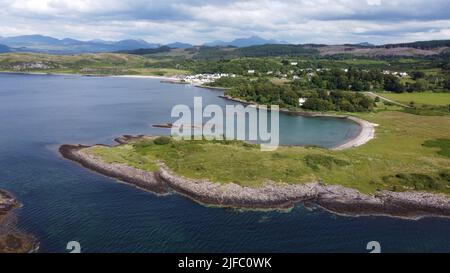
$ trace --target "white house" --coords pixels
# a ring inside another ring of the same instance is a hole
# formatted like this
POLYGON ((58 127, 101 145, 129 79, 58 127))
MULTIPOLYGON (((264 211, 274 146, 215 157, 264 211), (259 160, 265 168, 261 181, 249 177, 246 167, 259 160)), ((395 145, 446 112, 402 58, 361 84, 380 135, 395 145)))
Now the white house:
POLYGON ((293 66, 297 66, 298 64, 298 62, 291 62, 292 67, 293 66))
POLYGON ((248 70, 248 74, 254 74, 255 72, 255 70, 248 70))
POLYGON ((302 106, 306 103, 307 99, 308 98, 299 98, 299 106, 302 106))
POLYGON ((180 78, 180 80, 182 80, 188 83, 197 84, 202 84, 214 82, 216 80, 225 77, 236 77, 236 75, 235 74, 221 73, 218 73, 214 74, 204 74, 188 75, 180 78))
POLYGON ((387 75, 393 75, 399 77, 407 77, 409 76, 407 72, 394 72, 387 70, 386 70, 382 72, 384 73, 382 74, 387 75))

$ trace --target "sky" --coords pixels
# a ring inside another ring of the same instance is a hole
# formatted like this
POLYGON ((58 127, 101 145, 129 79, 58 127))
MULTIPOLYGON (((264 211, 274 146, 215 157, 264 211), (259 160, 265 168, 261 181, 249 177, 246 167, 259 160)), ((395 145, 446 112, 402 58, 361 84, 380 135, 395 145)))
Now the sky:
POLYGON ((207 0, 60 0, 0 0, 0 37, 33 34, 49 35, 58 38, 68 37, 82 40, 101 39, 108 40, 133 39, 142 39, 154 43, 168 43, 178 41, 199 44, 216 40, 230 41, 236 38, 255 36, 293 43, 315 43, 334 44, 368 42, 377 44, 439 39, 450 39, 450 0, 293 0, 289 1, 265 0, 207 0))

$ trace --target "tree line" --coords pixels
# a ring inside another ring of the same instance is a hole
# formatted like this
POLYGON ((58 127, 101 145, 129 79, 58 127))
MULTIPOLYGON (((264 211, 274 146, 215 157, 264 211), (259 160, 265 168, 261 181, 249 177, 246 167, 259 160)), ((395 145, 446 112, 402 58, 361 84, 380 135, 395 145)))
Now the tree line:
POLYGON ((227 91, 226 95, 265 105, 278 105, 281 107, 293 109, 299 108, 316 111, 331 111, 360 112, 371 111, 374 106, 374 101, 368 97, 361 93, 337 90, 336 91, 316 90, 304 90, 299 88, 299 86, 294 84, 280 85, 275 84, 267 80, 256 80, 258 81, 248 82, 244 84, 240 84, 227 91), (307 100, 303 105, 298 104, 301 97, 307 100))

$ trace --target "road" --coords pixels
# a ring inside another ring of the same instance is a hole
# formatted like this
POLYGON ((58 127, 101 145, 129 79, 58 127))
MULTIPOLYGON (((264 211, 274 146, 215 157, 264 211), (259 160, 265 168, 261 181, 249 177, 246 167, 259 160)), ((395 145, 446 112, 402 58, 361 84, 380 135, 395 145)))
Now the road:
POLYGON ((381 96, 376 94, 372 92, 365 92, 366 94, 367 95, 372 98, 377 98, 377 97, 381 100, 397 105, 403 107, 407 108, 414 109, 414 107, 404 104, 398 102, 381 96))

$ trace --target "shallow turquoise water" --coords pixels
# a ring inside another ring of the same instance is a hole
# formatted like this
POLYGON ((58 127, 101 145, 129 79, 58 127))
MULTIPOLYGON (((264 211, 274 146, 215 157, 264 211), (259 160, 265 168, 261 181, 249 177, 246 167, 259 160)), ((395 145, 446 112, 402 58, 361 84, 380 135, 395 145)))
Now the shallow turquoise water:
MULTIPOLYGON (((96 78, 72 76, 52 76, 0 74, 0 187, 12 191, 25 206, 18 211, 20 227, 38 236, 43 252, 64 252, 68 241, 79 241, 84 252, 333 252, 364 251, 368 241, 379 240, 384 251, 418 252, 423 251, 450 251, 450 221, 441 219, 427 219, 415 222, 381 217, 349 218, 336 216, 318 209, 310 211, 299 205, 290 213, 268 212, 241 212, 234 210, 202 207, 178 195, 158 197, 91 172, 61 158, 56 151, 59 144, 67 143, 111 143, 114 137, 124 134, 168 134, 167 130, 152 128, 152 124, 168 122, 172 105, 181 103, 192 104, 193 96, 202 96, 205 102, 223 105, 228 102, 218 98, 219 92, 181 85, 160 84, 158 80, 114 78, 96 78)), ((333 119, 317 119, 283 116, 281 120, 282 143, 287 144, 316 145, 331 147, 341 143, 358 132, 357 126, 346 121, 333 119)))

